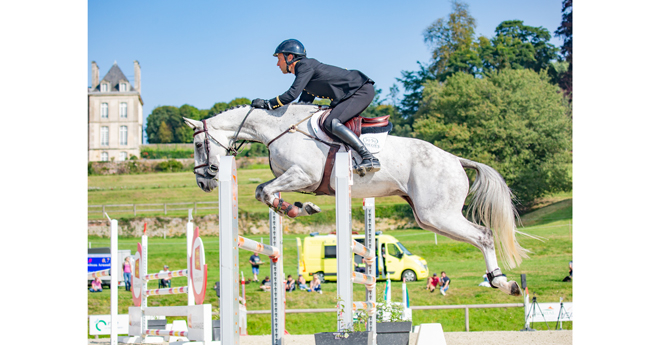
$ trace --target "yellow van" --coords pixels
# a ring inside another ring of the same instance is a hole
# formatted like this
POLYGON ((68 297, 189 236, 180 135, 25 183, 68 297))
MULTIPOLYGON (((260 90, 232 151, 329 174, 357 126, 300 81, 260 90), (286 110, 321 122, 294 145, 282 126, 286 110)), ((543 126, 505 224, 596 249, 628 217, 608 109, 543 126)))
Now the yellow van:
MULTIPOLYGON (((386 280, 388 272, 391 280, 399 280, 414 281, 427 278, 429 274, 426 260, 409 252, 401 242, 391 235, 383 235, 379 230, 376 234, 376 248, 378 280, 386 280)), ((298 257, 298 274, 302 275, 308 281, 312 279, 313 274, 318 274, 320 281, 336 281, 337 277, 336 240, 336 235, 311 235, 304 238, 304 243, 297 237, 298 257)), ((364 235, 353 234, 353 239, 364 245, 364 235)), ((354 255, 355 263, 362 264, 362 256, 354 255)))

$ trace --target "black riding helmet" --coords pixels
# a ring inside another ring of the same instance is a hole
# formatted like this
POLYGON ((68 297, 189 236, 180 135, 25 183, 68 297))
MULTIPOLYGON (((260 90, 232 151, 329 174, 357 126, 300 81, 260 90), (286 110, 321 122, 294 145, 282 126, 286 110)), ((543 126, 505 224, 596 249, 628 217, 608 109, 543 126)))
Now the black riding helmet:
POLYGON ((283 53, 285 57, 285 61, 287 64, 287 70, 289 70, 290 65, 306 56, 306 51, 302 43, 295 39, 288 39, 279 44, 275 51, 273 55, 276 57, 279 53, 283 53), (288 61, 286 58, 290 54, 294 55, 293 61, 288 61))

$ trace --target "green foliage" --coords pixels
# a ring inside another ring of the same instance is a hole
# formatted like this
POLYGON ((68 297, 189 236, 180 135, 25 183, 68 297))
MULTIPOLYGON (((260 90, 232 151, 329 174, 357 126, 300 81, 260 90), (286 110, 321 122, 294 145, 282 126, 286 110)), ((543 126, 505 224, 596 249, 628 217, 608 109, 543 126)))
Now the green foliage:
MULTIPOLYGON (((492 39, 481 36, 474 40, 476 22, 469 12, 467 4, 457 1, 452 1, 453 9, 447 19, 439 18, 424 31, 424 40, 432 50, 432 56, 429 65, 424 65, 418 61, 419 71, 402 71, 402 77, 396 80, 402 84, 404 91, 403 98, 398 106, 403 117, 396 122, 402 128, 395 128, 397 134, 411 134, 405 125, 411 125, 417 115, 422 99, 423 85, 431 81, 443 82, 456 73, 463 73, 482 78, 495 71, 506 69, 531 69, 538 73, 545 71, 550 75, 552 83, 557 84, 566 73, 562 73, 564 66, 557 64, 559 57, 557 48, 549 42, 551 36, 548 30, 542 27, 525 26, 521 20, 506 20, 499 24, 492 39)), ((569 64, 568 71, 572 70, 569 64)))
POLYGON ((456 155, 490 165, 502 175, 517 197, 523 209, 531 205, 534 199, 547 194, 571 189, 570 171, 571 167, 571 122, 566 115, 569 110, 557 87, 549 83, 546 73, 538 74, 530 70, 508 70, 493 73, 487 77, 480 79, 464 73, 459 73, 449 78, 441 85, 435 82, 428 82, 425 86, 422 107, 414 124, 415 136, 456 155))
POLYGON ((171 159, 170 160, 161 162, 156 166, 156 170, 164 172, 178 172, 182 170, 183 170, 183 164, 177 160, 171 159))
POLYGON ((179 109, 180 116, 196 120, 201 120, 201 114, 200 110, 193 106, 187 104, 183 104, 179 109))
POLYGON ((561 48, 561 53, 568 65, 567 70, 560 75, 559 80, 559 84, 569 99, 572 99, 572 20, 572 0, 563 0, 562 13, 562 22, 555 32, 555 36, 561 38, 564 42, 561 48))
POLYGON ((495 31, 496 35, 490 40, 490 45, 480 44, 480 54, 483 61, 485 71, 492 70, 500 70, 509 68, 518 69, 531 69, 537 72, 548 69, 552 61, 558 58, 557 53, 559 49, 549 43, 551 36, 548 30, 542 27, 533 27, 524 25, 522 20, 507 20, 498 25, 495 31))
POLYGON ((238 157, 266 157, 269 155, 269 151, 266 145, 261 143, 255 142, 249 144, 249 148, 242 150, 238 157))
MULTIPOLYGON (((147 118, 147 123, 146 130, 149 143, 181 143, 192 142, 192 129, 185 125, 179 108, 171 106, 159 106, 153 110, 151 114, 147 118)), ((185 106, 186 114, 190 114, 192 106, 185 106)))
POLYGON ((473 48, 473 38, 476 26, 476 20, 469 14, 469 6, 465 3, 455 0, 452 3, 452 11, 449 15, 449 19, 439 18, 426 29, 424 33, 424 41, 432 50, 432 62, 430 66, 430 71, 438 76, 443 73, 450 63, 451 56, 458 52, 469 55, 468 51, 473 48))
POLYGON ((194 152, 192 148, 175 148, 171 149, 165 148, 155 148, 146 146, 141 148, 141 154, 143 158, 148 159, 153 159, 176 158, 182 159, 185 158, 194 158, 194 152))

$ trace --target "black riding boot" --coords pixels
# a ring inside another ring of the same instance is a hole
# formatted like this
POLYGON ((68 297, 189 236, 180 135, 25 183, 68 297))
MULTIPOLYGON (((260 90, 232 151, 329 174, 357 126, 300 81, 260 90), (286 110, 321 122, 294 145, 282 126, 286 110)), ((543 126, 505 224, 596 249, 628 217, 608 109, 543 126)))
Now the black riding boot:
POLYGON ((362 161, 361 163, 353 166, 354 172, 362 176, 369 172, 376 172, 380 170, 380 164, 378 159, 374 157, 371 153, 355 134, 354 132, 344 125, 337 119, 332 119, 332 134, 333 134, 360 154, 362 161))

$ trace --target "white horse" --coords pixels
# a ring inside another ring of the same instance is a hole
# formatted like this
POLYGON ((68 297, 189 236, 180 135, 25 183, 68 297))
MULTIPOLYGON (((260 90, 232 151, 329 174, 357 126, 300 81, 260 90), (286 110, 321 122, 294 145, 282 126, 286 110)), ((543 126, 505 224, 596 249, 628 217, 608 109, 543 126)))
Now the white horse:
MULTIPOLYGON (((513 268, 520 264, 528 251, 520 246, 516 239, 516 211, 512 203, 510 191, 502 177, 491 167, 453 155, 427 142, 412 138, 389 136, 383 148, 376 156, 381 162, 381 170, 361 177, 355 174, 351 193, 353 198, 400 196, 408 202, 420 227, 455 240, 472 244, 484 254, 490 285, 516 297, 522 293, 516 281, 508 281, 498 268, 495 245, 506 268, 513 268), (461 212, 468 192, 473 193, 469 212, 474 222, 468 221, 461 212), (477 173, 475 181, 469 191, 469 181, 464 168, 476 169, 477 173)), ((320 212, 320 208, 311 203, 296 203, 283 210, 289 204, 275 197, 276 192, 314 192, 321 182, 329 146, 291 129, 294 124, 307 133, 312 133, 309 116, 320 110, 318 106, 309 104, 292 104, 273 110, 258 109, 244 106, 229 109, 204 121, 199 121, 183 118, 194 131, 196 173, 197 185, 208 193, 218 185, 214 179, 218 169, 218 157, 228 154, 233 144, 240 140, 269 144, 270 166, 276 178, 258 186, 255 193, 256 198, 283 215, 303 216, 320 212)), ((329 181, 334 191, 334 177, 329 181)))

